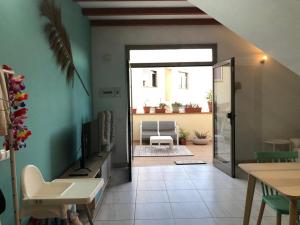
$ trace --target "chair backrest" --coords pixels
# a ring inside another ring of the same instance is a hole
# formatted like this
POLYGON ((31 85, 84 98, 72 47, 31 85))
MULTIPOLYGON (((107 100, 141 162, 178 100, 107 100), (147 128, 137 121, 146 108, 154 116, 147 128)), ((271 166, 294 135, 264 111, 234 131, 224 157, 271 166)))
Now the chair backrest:
POLYGON ((22 172, 21 179, 21 183, 23 198, 29 198, 35 194, 42 186, 45 182, 42 175, 40 171, 36 166, 32 165, 26 165, 28 166, 24 167, 22 172))
POLYGON ((170 131, 170 130, 174 131, 176 128, 176 122, 174 121, 159 121, 159 130, 162 131, 170 131))
POLYGON ((289 139, 294 149, 295 148, 300 148, 300 138, 293 138, 289 139))
MULTIPOLYGON (((279 151, 275 152, 255 152, 255 157, 258 163, 267 163, 269 162, 274 163, 287 162, 285 163, 291 162, 295 162, 298 157, 298 152, 292 151, 279 151)), ((274 190, 265 184, 264 183, 260 183, 262 184, 262 189, 263 195, 274 195, 274 194, 278 195, 278 192, 274 190)))
POLYGON ((158 129, 158 125, 157 121, 143 121, 141 122, 142 126, 142 130, 147 131, 157 131, 158 129))
POLYGON ((275 152, 255 152, 255 155, 257 162, 295 162, 298 157, 298 152, 292 151, 279 151, 275 152))

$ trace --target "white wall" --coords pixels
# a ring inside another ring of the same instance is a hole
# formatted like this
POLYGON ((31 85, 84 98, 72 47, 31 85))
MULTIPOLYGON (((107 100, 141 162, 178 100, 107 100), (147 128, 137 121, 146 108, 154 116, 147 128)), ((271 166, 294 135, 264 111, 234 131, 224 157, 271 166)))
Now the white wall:
POLYGON ((193 4, 201 9, 230 29, 262 49, 284 65, 299 75, 300 75, 300 47, 299 43, 300 37, 300 0, 291 0, 287 1, 283 0, 218 0, 211 1, 205 0, 188 0, 193 4))
POLYGON ((126 135, 127 127, 127 109, 126 76, 125 45, 184 44, 218 43, 218 62, 236 56, 236 80, 242 82, 242 89, 237 91, 236 98, 237 115, 236 120, 236 148, 238 160, 252 159, 254 151, 261 149, 263 137, 283 137, 300 136, 300 120, 298 120, 300 103, 298 96, 300 96, 300 78, 270 58, 264 66, 259 63, 262 51, 222 26, 163 26, 159 27, 151 26, 149 27, 96 27, 92 28, 93 86, 93 98, 94 116, 99 111, 105 109, 112 109, 116 112, 117 128, 116 149, 113 155, 113 163, 123 163, 127 161, 127 139, 126 135), (121 87, 121 97, 115 98, 99 98, 99 87, 121 87))
POLYGON ((207 100, 206 99, 207 94, 212 88, 212 67, 206 67, 181 67, 167 68, 167 70, 171 72, 171 78, 168 85, 169 89, 166 90, 166 72, 165 68, 132 68, 132 102, 133 108, 137 108, 137 113, 143 113, 143 107, 146 103, 147 106, 159 106, 159 103, 166 103, 171 111, 171 104, 175 102, 179 102, 184 105, 187 104, 196 104, 202 107, 202 111, 208 112, 207 100), (157 87, 143 87, 143 81, 145 78, 144 70, 153 70, 157 71, 157 87), (183 71, 188 73, 188 89, 183 89, 179 88, 180 80, 180 75, 178 71, 183 71), (168 91, 170 99, 166 100, 166 91, 168 91))
POLYGON ((145 70, 153 70, 157 71, 157 87, 143 87, 143 80, 145 79, 145 75, 144 72, 145 68, 132 68, 132 104, 133 108, 137 108, 137 112, 139 113, 143 113, 143 107, 144 105, 151 106, 159 106, 160 101, 161 102, 166 102, 164 101, 165 91, 165 72, 164 68, 148 68, 145 70))

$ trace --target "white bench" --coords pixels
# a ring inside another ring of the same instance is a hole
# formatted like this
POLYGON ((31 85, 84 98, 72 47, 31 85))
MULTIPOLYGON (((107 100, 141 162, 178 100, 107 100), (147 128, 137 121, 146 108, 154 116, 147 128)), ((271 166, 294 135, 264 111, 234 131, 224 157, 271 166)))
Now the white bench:
POLYGON ((170 149, 174 148, 173 147, 173 138, 170 136, 151 136, 150 139, 150 146, 152 147, 153 144, 159 144, 157 145, 164 144, 169 144, 170 149))

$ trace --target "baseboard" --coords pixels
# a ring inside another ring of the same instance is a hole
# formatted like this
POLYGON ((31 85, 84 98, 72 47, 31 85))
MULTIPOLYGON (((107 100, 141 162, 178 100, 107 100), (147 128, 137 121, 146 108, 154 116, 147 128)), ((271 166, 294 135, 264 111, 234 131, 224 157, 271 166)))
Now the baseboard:
POLYGON ((236 160, 235 164, 237 165, 243 163, 256 163, 256 160, 254 159, 248 159, 244 160, 236 160))

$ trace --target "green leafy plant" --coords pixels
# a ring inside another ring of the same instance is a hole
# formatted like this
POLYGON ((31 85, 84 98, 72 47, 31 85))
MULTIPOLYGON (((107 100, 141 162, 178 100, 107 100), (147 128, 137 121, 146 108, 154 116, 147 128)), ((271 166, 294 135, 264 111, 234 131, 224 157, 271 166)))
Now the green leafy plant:
POLYGON ((207 92, 206 98, 208 102, 212 102, 213 100, 213 93, 211 89, 209 92, 207 92))
POLYGON ((187 108, 200 108, 200 106, 199 105, 190 103, 191 104, 188 104, 184 107, 187 108))
POLYGON ((181 128, 179 134, 179 138, 182 139, 187 139, 189 135, 189 132, 188 132, 181 128))
POLYGON ((208 136, 208 131, 201 132, 195 131, 194 132, 195 136, 199 139, 206 139, 208 136))
POLYGON ((172 102, 172 107, 182 107, 182 104, 178 102, 174 102, 173 104, 172 102))
POLYGON ((159 106, 159 108, 163 109, 168 105, 164 103, 160 103, 159 106))

